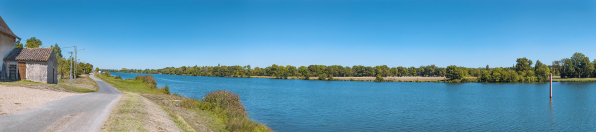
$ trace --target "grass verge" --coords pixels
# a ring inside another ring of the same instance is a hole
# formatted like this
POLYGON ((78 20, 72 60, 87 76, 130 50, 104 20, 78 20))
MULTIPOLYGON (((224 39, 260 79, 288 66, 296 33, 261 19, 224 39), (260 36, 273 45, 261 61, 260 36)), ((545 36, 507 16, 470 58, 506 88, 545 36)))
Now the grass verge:
POLYGON ((143 107, 142 101, 140 100, 140 96, 135 96, 132 94, 124 92, 120 100, 116 105, 110 114, 109 118, 105 122, 100 131, 148 131, 144 126, 142 122, 144 120, 144 116, 148 113, 139 108, 143 107))
POLYGON ((97 83, 90 78, 89 78, 88 74, 83 74, 85 75, 80 75, 75 81, 74 79, 71 85, 71 82, 70 84, 68 79, 60 79, 59 83, 57 84, 51 84, 45 83, 35 82, 28 80, 19 80, 4 82, 0 82, 0 84, 14 86, 18 86, 37 89, 43 89, 62 92, 70 92, 83 93, 94 92, 98 91, 98 87, 97 83))
POLYGON ((113 86, 119 90, 122 91, 134 92, 139 93, 164 93, 158 89, 152 88, 141 81, 132 79, 126 79, 124 80, 120 79, 116 79, 116 77, 106 76, 102 74, 96 74, 96 76, 95 77, 100 79, 113 86))

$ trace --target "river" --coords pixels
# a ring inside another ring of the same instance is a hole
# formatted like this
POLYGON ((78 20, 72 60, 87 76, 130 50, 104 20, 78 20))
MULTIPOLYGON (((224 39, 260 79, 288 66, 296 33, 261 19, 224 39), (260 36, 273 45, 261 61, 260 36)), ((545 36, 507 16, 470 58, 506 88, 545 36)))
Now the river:
MULTIPOLYGON (((166 83, 170 88, 172 93, 178 93, 188 97, 199 99, 208 92, 218 90, 228 90, 238 94, 252 119, 265 124, 276 131, 407 131, 596 131, 596 83, 574 82, 553 82, 553 98, 549 99, 549 83, 504 83, 500 84, 492 83, 455 83, 377 82, 294 80, 254 78, 209 77, 153 74, 159 87, 163 87, 166 83)), ((110 73, 114 76, 120 75, 125 79, 148 74, 124 73, 110 73)))

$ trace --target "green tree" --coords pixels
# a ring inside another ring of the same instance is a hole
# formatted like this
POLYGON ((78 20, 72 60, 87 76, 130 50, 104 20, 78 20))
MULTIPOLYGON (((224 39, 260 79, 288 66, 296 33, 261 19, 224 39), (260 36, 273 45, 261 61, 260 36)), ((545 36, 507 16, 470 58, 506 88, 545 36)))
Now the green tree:
POLYGON ((570 77, 574 77, 576 73, 575 69, 575 65, 573 61, 570 59, 566 58, 562 60, 563 64, 562 66, 561 75, 563 78, 570 77))
POLYGON ((516 63, 515 68, 517 72, 521 71, 525 71, 532 70, 532 69, 531 65, 533 64, 532 60, 530 60, 525 57, 521 58, 517 58, 517 65, 516 63))
POLYGON ((562 62, 558 60, 554 60, 556 61, 553 61, 551 67, 551 71, 553 74, 554 75, 561 75, 562 66, 562 62))
POLYGON ((491 79, 491 75, 489 71, 483 71, 481 76, 480 79, 481 82, 488 82, 493 81, 491 79))
POLYGON ((585 77, 595 77, 590 75, 592 75, 592 74, 596 72, 595 70, 596 68, 594 63, 588 62, 585 71, 587 72, 583 75, 585 75, 585 77))
POLYGON ((549 76, 550 70, 547 65, 546 65, 542 63, 538 60, 537 59, 535 66, 535 72, 536 76, 539 81, 547 81, 549 76))
POLYGON ((407 68, 400 66, 396 68, 398 69, 398 76, 401 76, 399 77, 403 76, 407 76, 408 74, 409 73, 407 68))
POLYGON ((417 76, 417 72, 415 67, 411 66, 407 71, 409 72, 409 76, 417 76))
POLYGON ((279 72, 278 72, 280 80, 281 79, 287 79, 289 75, 288 70, 287 68, 283 66, 279 66, 278 68, 279 72))
POLYGON ((589 75, 591 73, 590 68, 593 67, 590 62, 588 56, 587 58, 584 54, 577 52, 573 54, 573 56, 569 59, 573 62, 575 71, 577 72, 575 75, 580 78, 583 76, 589 75))
POLYGON ((447 72, 446 74, 446 78, 455 79, 461 79, 463 78, 465 74, 463 70, 463 69, 460 68, 454 65, 451 65, 447 67, 446 72, 447 72))
POLYGON ((55 53, 57 57, 63 57, 62 52, 61 54, 61 49, 58 45, 57 43, 53 46, 52 46, 55 53))
POLYGON ((321 73, 320 75, 319 73, 318 80, 326 80, 327 75, 325 73, 321 73))
POLYGON ((19 41, 17 41, 15 45, 15 48, 23 48, 23 44, 19 41))
POLYGON ((25 46, 25 47, 30 48, 37 48, 41 46, 42 45, 42 41, 38 39, 35 38, 37 37, 32 37, 29 39, 27 39, 25 46))
POLYGON ((308 68, 304 66, 300 66, 298 69, 298 73, 300 73, 303 77, 304 75, 304 79, 306 80, 309 80, 310 74, 308 68))

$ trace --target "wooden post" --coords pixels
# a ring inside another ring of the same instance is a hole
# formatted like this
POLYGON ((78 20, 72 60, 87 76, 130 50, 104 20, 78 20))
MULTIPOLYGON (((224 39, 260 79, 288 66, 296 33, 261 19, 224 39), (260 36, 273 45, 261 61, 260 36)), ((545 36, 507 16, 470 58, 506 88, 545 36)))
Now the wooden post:
POLYGON ((550 80, 550 98, 552 98, 552 73, 549 74, 550 80))

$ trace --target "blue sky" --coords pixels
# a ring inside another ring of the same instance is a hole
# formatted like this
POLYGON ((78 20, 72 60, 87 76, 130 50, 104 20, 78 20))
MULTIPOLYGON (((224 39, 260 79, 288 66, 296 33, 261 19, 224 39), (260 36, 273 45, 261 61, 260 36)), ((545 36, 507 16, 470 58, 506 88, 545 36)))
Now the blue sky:
POLYGON ((14 32, 23 39, 23 44, 29 37, 38 37, 46 47, 57 43, 62 47, 75 45, 86 50, 79 52, 79 58, 97 67, 110 69, 131 68, 137 69, 205 65, 247 65, 264 67, 272 64, 285 65, 308 65, 313 64, 350 66, 355 65, 374 66, 378 65, 399 66, 416 66, 433 64, 443 67, 450 65, 470 67, 505 67, 512 66, 517 58, 523 57, 549 64, 554 60, 570 57, 575 52, 583 53, 592 59, 596 59, 596 1, 509 1, 505 0, 485 1, 437 1, 417 0, 395 1, 346 1, 342 0, 326 1, 271 1, 267 0, 253 1, 197 1, 191 0, 169 1, 63 1, 1 0, 0 5, 0 14, 14 32))

